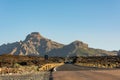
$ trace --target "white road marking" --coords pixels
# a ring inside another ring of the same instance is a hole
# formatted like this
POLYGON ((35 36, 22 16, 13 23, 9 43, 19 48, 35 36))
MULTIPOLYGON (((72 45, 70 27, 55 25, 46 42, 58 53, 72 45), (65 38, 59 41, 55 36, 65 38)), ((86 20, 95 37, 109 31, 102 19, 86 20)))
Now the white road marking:
POLYGON ((56 68, 55 66, 54 71, 58 71, 56 70, 57 66, 56 68))

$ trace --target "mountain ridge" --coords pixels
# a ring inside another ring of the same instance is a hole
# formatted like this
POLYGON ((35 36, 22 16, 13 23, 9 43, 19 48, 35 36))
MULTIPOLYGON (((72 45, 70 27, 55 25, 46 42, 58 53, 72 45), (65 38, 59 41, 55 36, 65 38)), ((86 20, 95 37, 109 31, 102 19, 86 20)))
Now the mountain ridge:
POLYGON ((88 44, 81 42, 83 41, 76 40, 71 43, 67 45, 62 44, 51 40, 44 37, 38 32, 33 32, 30 34, 28 34, 26 38, 25 39, 25 40, 17 42, 6 44, 0 46, 0 54, 4 54, 19 55, 31 55, 42 56, 46 55, 53 56, 58 56, 62 57, 69 56, 101 56, 112 55, 116 55, 116 52, 108 51, 99 49, 89 48, 88 44))

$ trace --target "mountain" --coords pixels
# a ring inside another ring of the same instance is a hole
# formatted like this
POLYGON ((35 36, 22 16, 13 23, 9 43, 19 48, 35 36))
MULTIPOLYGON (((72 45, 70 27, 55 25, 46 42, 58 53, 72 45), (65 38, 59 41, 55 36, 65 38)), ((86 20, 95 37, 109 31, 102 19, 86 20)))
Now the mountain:
POLYGON ((60 48, 64 46, 64 45, 50 40, 50 39, 45 38, 42 36, 37 32, 32 32, 32 33, 28 35, 24 41, 17 42, 9 44, 5 44, 1 46, 0 47, 0 54, 4 54, 7 53, 5 54, 20 55, 43 55, 48 52, 54 49, 60 48))
POLYGON ((111 55, 112 56, 117 54, 117 52, 109 51, 104 50, 100 49, 89 48, 88 46, 89 45, 80 41, 75 41, 73 42, 68 45, 66 45, 61 48, 53 50, 48 53, 49 56, 106 56, 111 55))
POLYGON ((90 48, 89 49, 88 44, 82 42, 77 40, 67 45, 66 45, 59 43, 56 42, 46 38, 41 35, 37 32, 32 32, 32 33, 28 35, 24 41, 14 42, 15 43, 4 44, 0 46, 0 54, 4 54, 19 55, 30 55, 43 56, 47 54, 47 55, 52 56, 59 56, 63 57, 68 56, 101 56, 112 55, 116 55, 117 52, 112 51, 108 51, 99 49, 90 48))

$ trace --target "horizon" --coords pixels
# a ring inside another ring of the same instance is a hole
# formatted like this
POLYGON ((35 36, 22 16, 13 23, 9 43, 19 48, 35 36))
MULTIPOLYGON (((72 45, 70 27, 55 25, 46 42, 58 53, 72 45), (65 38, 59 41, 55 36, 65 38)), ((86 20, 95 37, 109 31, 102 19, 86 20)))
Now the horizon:
POLYGON ((54 41, 65 44, 68 44, 76 40, 78 40, 88 44, 90 46, 89 47, 102 49, 111 51, 114 50, 119 50, 120 48, 120 42, 119 44, 120 38, 120 21, 120 4, 119 6, 120 2, 119 0, 105 0, 107 1, 102 0, 98 1, 94 0, 88 1, 90 0, 81 1, 77 0, 73 1, 71 0, 67 1, 63 0, 58 1, 54 0, 48 1, 50 0, 44 1, 34 0, 30 0, 22 1, 24 0, 19 1, 13 0, 1 0, 0 3, 0 27, 1 25, 0 34, 1 39, 0 41, 0 45, 14 42, 22 40, 23 41, 27 35, 31 33, 32 32, 38 32, 43 36, 54 41))

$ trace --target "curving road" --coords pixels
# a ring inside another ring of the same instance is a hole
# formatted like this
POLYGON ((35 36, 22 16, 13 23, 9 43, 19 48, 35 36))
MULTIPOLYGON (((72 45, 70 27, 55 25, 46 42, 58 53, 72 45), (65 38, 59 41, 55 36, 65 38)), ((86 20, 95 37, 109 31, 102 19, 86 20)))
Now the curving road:
POLYGON ((49 80, 120 80, 120 70, 104 70, 93 68, 87 67, 77 66, 70 64, 64 64, 66 65, 61 66, 57 68, 56 67, 56 72, 52 72, 54 73, 51 75, 53 77, 49 80))

